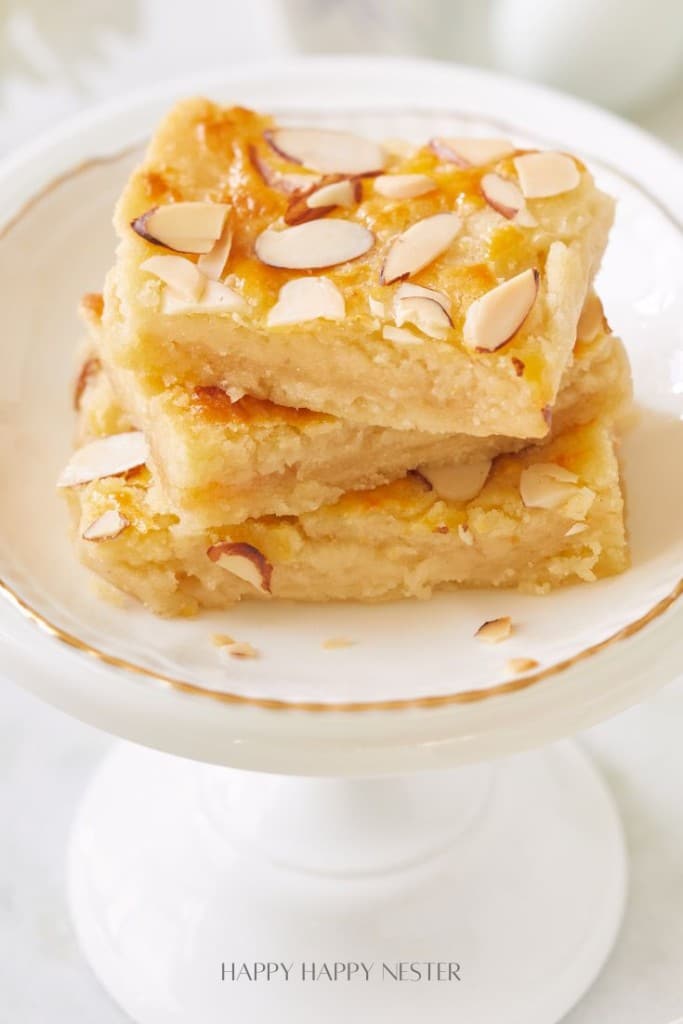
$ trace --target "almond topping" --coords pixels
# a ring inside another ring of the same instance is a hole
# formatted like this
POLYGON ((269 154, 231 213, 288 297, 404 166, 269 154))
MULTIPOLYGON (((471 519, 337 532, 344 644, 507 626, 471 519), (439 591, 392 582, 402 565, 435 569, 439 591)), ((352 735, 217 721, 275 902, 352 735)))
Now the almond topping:
POLYGON ((399 174, 381 175, 374 179, 374 190, 379 194, 388 198, 398 199, 413 198, 426 194, 434 190, 436 186, 435 180, 425 174, 414 173, 416 174, 399 174))
POLYGON ((520 477, 520 493, 524 505, 529 508, 537 508, 552 509, 561 506, 578 491, 578 476, 561 466, 551 463, 535 463, 522 470, 520 477))
POLYGON ((253 165, 265 183, 271 187, 286 194, 304 190, 308 191, 322 180, 320 176, 311 173, 281 172, 272 167, 262 156, 255 146, 250 146, 249 151, 249 156, 253 165))
POLYGON ((268 228, 257 237, 255 244, 255 252, 260 261, 268 265, 288 269, 315 269, 333 266, 355 259, 369 250, 374 243, 374 235, 359 223, 338 219, 328 219, 315 221, 279 230, 268 228))
POLYGON ((517 657, 509 659, 506 663, 506 671, 508 675, 518 675, 530 671, 539 667, 539 662, 533 658, 517 657))
POLYGON ((401 234, 392 242, 381 271, 380 282, 386 285, 416 273, 431 263, 446 251, 462 227, 461 217, 453 213, 439 213, 418 221, 401 234))
POLYGON ((494 644, 498 643, 510 637, 512 633, 512 621, 509 615, 484 622, 475 633, 475 637, 485 642, 494 644))
POLYGON ((497 138, 460 137, 452 138, 436 137, 429 142, 430 147, 441 159, 455 163, 462 167, 479 166, 499 160, 515 151, 515 147, 509 140, 497 138))
POLYGON ((361 194, 361 186, 360 181, 339 176, 323 179, 323 184, 303 193, 294 193, 283 219, 288 226, 302 223, 325 216, 339 206, 348 207, 359 201, 361 194))
POLYGON ((316 319, 341 320, 345 317, 345 302, 342 294, 334 283, 325 277, 304 277, 289 281, 281 287, 277 301, 268 314, 267 321, 268 326, 277 326, 296 323, 302 323, 316 319))
POLYGON ((90 357, 82 365, 74 386, 73 401, 73 407, 77 412, 80 408, 83 396, 91 381, 99 372, 102 365, 98 357, 90 357))
POLYGON ((576 535, 583 532, 589 528, 586 523, 576 522, 566 531, 565 536, 567 537, 576 535))
POLYGON ((589 342, 602 333, 609 333, 610 329, 604 314, 602 303, 596 293, 592 292, 585 301, 577 326, 577 341, 589 342))
POLYGON ((162 311, 166 316, 178 313, 198 313, 215 312, 244 313, 248 307, 246 300, 230 287, 218 281, 208 280, 205 284, 204 290, 199 299, 190 299, 180 298, 169 291, 165 292, 162 302, 162 311))
POLYGON ((546 198, 561 194, 575 189, 580 184, 580 173, 574 160, 565 154, 554 152, 532 153, 517 157, 513 161, 518 175, 522 192, 526 198, 546 198))
POLYGON ((197 263, 198 270, 206 277, 211 280, 220 281, 230 254, 233 236, 233 226, 231 212, 226 217, 223 229, 210 251, 199 256, 197 263))
POLYGON ((358 176, 376 173, 384 168, 385 156, 381 146, 375 142, 345 132, 300 128, 280 128, 263 134, 273 149, 287 160, 324 173, 338 173, 358 176))
POLYGON ((516 183, 495 173, 490 173, 483 176, 481 180, 481 191, 489 205, 507 219, 513 220, 522 226, 535 226, 537 222, 527 209, 524 197, 520 189, 516 183))
POLYGON ((114 539, 120 535, 130 524, 129 520, 116 509, 110 509, 105 512, 89 525, 82 533, 82 539, 87 541, 98 542, 114 539))
POLYGON ((213 545, 206 551, 209 559, 224 569, 253 586, 262 593, 271 593, 271 581, 273 566, 257 548, 247 543, 223 541, 213 545))
POLYGON ((470 305, 466 314, 463 331, 463 342, 466 347, 483 352, 491 352, 497 350, 511 340, 524 323, 534 304, 538 291, 539 275, 537 270, 529 269, 490 290, 470 305))
POLYGON ((129 431, 97 439, 75 451, 59 478, 57 486, 61 488, 76 486, 107 477, 120 475, 145 464, 149 456, 148 446, 143 433, 139 431, 129 431))
POLYGON ((399 299, 418 296, 434 300, 440 304, 446 313, 450 316, 451 310, 451 299, 444 293, 435 289, 429 288, 409 282, 404 282, 396 289, 395 298, 399 299))
POLYGON ((179 252, 198 253, 208 253, 222 234, 226 219, 230 211, 230 207, 224 203, 198 202, 178 202, 152 208, 131 222, 131 226, 136 233, 148 241, 179 252))
POLYGON ((473 546, 474 540, 472 533, 468 526, 465 524, 458 524, 458 535, 462 543, 468 546, 473 546))
POLYGON ((422 344, 423 340, 414 334, 409 330, 389 325, 384 325, 382 332, 383 338, 398 344, 422 344))
POLYGON ((206 286, 207 280, 199 271, 194 263, 182 256, 167 256, 157 255, 149 258, 140 265, 140 269, 152 274, 164 282, 178 297, 191 301, 197 301, 201 296, 206 286))
POLYGON ((439 497, 448 501, 469 501, 480 493, 487 479, 491 469, 491 460, 481 460, 476 462, 464 463, 456 463, 445 461, 426 464, 418 467, 418 473, 429 482, 439 497))
POLYGON ((368 300, 370 314, 375 317, 383 320, 386 316, 386 311, 384 303, 369 295, 368 300))
POLYGON ((405 323, 412 323, 427 336, 438 339, 444 339, 452 325, 450 317, 441 304, 434 299, 421 296, 404 296, 395 298, 394 307, 395 322, 399 328, 405 323))

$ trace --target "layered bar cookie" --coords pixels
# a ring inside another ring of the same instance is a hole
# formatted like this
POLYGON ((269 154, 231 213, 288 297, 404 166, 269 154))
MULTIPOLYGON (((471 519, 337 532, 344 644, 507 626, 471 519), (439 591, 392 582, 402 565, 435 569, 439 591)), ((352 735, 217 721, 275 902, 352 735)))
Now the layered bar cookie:
MULTIPOLYGON (((443 462, 469 462, 474 483, 496 455, 522 447, 529 442, 499 436, 439 435, 356 424, 321 413, 285 407, 215 386, 165 385, 112 362, 109 340, 101 328, 102 297, 86 295, 81 308, 89 328, 92 355, 103 360, 121 406, 129 410, 134 424, 144 431, 151 447, 155 477, 161 485, 160 503, 179 515, 186 528, 213 526, 268 514, 295 515, 335 501, 345 490, 370 488, 404 475, 409 470, 422 465, 424 473, 448 471, 443 462)), ((581 331, 552 416, 553 434, 590 420, 599 414, 615 413, 630 395, 629 365, 621 342, 610 334, 597 296, 591 296, 580 322, 581 331)), ((108 384, 96 376, 90 354, 79 377, 78 403, 84 405, 84 421, 93 436, 112 432, 108 419, 97 419, 110 404, 97 393, 108 384)))
POLYGON ((161 123, 142 165, 132 174, 114 216, 120 241, 115 267, 107 281, 105 324, 118 364, 165 383, 237 390, 287 406, 307 408, 359 423, 435 433, 541 438, 572 352, 580 310, 604 249, 613 214, 613 201, 598 190, 582 161, 565 153, 521 151, 502 139, 436 138, 407 154, 349 134, 282 125, 243 108, 223 108, 201 99, 180 102, 161 123))
MULTIPOLYGON (((149 499, 154 486, 144 435, 134 429, 100 437, 76 451, 59 481, 71 506, 79 554, 84 562, 108 581, 163 615, 193 614, 201 607, 223 608, 238 600, 280 598, 301 601, 353 600, 373 601, 405 597, 427 597, 438 587, 512 587, 541 594, 563 584, 590 581, 622 571, 628 565, 622 501, 611 423, 600 420, 570 429, 544 445, 497 458, 468 501, 448 497, 453 480, 428 479, 418 472, 372 490, 348 493, 335 503, 297 517, 266 517, 190 532, 183 530, 179 517, 149 499)), ((97 409, 100 423, 111 417, 122 427, 116 410, 97 409)), ((111 393, 102 392, 99 401, 111 405, 111 393)))

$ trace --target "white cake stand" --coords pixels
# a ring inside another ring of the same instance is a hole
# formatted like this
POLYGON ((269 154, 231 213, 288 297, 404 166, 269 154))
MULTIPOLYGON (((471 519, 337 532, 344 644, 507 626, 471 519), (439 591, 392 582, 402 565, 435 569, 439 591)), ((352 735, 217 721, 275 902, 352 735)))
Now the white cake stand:
POLYGON ((681 652, 681 452, 683 278, 680 230, 667 207, 681 214, 680 163, 656 143, 605 114, 534 87, 437 64, 356 60, 292 63, 183 84, 84 118, 1 170, 0 277, 6 284, 0 389, 0 476, 11 483, 0 509, 0 636, 5 674, 70 714, 133 742, 116 746, 92 780, 73 830, 68 884, 74 921, 85 955, 106 989, 138 1024, 217 1024, 226 1021, 466 1021, 470 1024, 554 1024, 581 997, 609 954, 624 907, 626 870, 622 836, 612 798, 582 752, 563 738, 626 707, 677 674, 681 652), (588 154, 601 180, 621 198, 615 240, 600 284, 611 320, 630 342, 642 418, 624 450, 634 567, 622 578, 537 599, 507 594, 462 594, 379 608, 258 606, 180 624, 158 621, 141 610, 98 601, 64 540, 66 519, 50 487, 69 447, 70 420, 65 400, 76 331, 73 310, 80 291, 97 288, 112 255, 108 213, 139 142, 173 95, 199 91, 268 108, 317 108, 305 117, 387 134, 500 130, 499 109, 515 110, 505 130, 522 139, 555 139, 588 154), (224 664, 208 640, 210 633, 227 630, 261 649, 257 662, 224 664), (510 614, 519 628, 504 649, 484 649, 471 638, 475 627, 496 614, 510 614), (541 666, 527 677, 505 681, 501 666, 514 655, 532 655, 541 666), (354 640, 346 650, 325 651, 321 642, 335 635, 354 640), (230 976, 269 963, 271 980, 230 976))

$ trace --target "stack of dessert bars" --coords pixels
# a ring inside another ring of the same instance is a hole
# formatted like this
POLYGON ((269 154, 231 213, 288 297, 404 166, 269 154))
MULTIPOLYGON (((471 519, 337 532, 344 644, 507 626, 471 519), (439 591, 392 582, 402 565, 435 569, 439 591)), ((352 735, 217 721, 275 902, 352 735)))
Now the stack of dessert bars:
POLYGON ((317 128, 288 127, 250 111, 195 99, 179 103, 165 118, 124 190, 114 217, 120 245, 102 294, 87 294, 81 303, 89 338, 76 388, 79 445, 59 480, 72 511, 79 554, 93 570, 161 614, 191 614, 201 606, 222 608, 242 598, 363 601, 428 596, 438 587, 515 587, 540 594, 564 583, 593 580, 625 569, 627 553, 615 434, 630 395, 630 370, 622 343, 612 335, 592 286, 607 240, 614 207, 579 159, 564 153, 520 150, 504 139, 442 137, 418 146, 379 142, 317 128))

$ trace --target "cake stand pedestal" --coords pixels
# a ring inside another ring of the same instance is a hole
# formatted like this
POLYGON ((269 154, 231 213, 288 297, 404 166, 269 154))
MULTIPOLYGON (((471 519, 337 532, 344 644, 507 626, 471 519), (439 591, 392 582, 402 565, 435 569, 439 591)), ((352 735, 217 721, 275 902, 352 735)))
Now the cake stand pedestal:
POLYGON ((137 1024, 212 1024, 262 1022, 430 1021, 475 1024, 551 1024, 561 1019, 592 982, 610 951, 623 912, 626 874, 623 841, 613 801, 590 763, 575 745, 566 742, 498 762, 403 776, 362 779, 332 779, 269 775, 201 764, 127 744, 116 746, 92 780, 75 823, 70 854, 70 899, 74 922, 85 955, 107 991, 137 1024))

